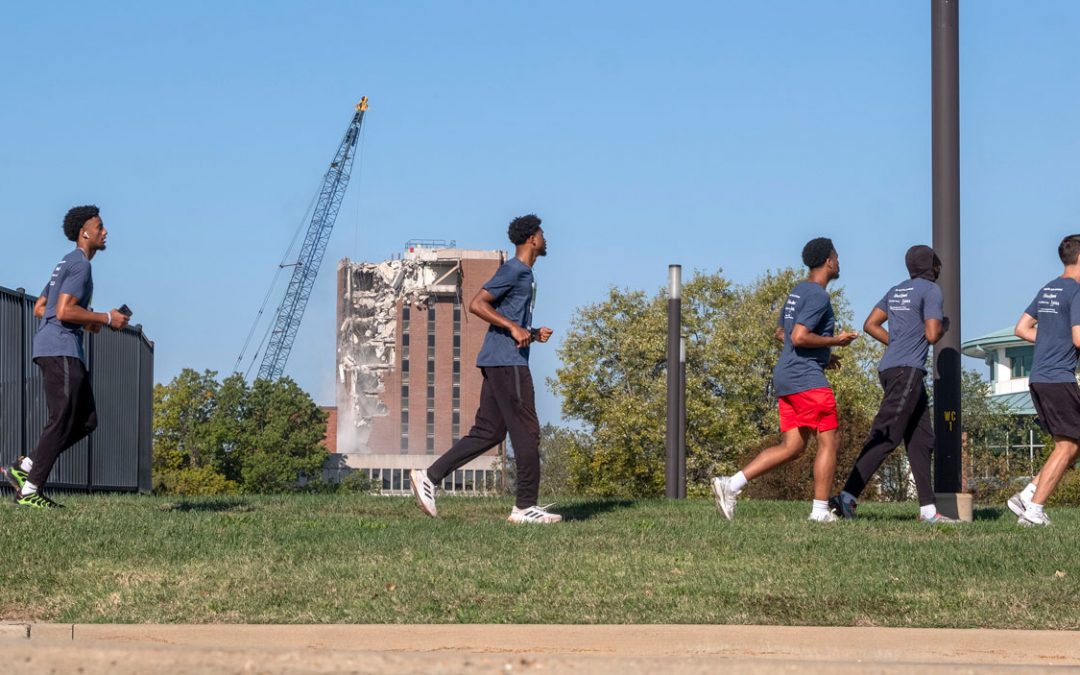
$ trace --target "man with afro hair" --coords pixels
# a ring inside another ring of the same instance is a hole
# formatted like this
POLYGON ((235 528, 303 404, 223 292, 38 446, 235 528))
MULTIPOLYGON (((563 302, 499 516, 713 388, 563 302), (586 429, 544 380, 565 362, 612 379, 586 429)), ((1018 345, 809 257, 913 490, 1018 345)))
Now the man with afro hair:
POLYGON ((19 457, 13 465, 2 470, 15 490, 16 505, 33 508, 56 508, 60 506, 41 492, 59 455, 93 431, 97 424, 96 409, 89 376, 84 363, 83 332, 98 333, 103 325, 117 331, 128 324, 128 316, 115 309, 105 312, 95 312, 90 308, 93 286, 90 262, 99 251, 105 250, 107 233, 97 207, 90 205, 71 208, 64 218, 63 232, 77 247, 60 260, 35 304, 34 314, 40 321, 33 340, 33 361, 41 371, 49 416, 37 446, 29 457, 19 457))
POLYGON ((538 257, 546 256, 547 246, 540 218, 530 214, 513 219, 508 230, 509 239, 516 247, 515 256, 502 265, 470 302, 469 311, 491 325, 476 360, 483 376, 479 407, 471 430, 426 470, 416 469, 411 472, 411 488, 421 509, 432 518, 437 516, 435 501, 437 486, 454 471, 503 441, 509 432, 515 455, 517 492, 516 501, 508 520, 514 523, 552 524, 561 521, 560 516, 537 504, 540 471, 539 448, 540 429, 535 408, 533 380, 528 365, 530 343, 546 343, 553 333, 549 327, 532 328, 535 287, 532 269, 538 257))
POLYGON ((832 347, 848 346, 859 334, 846 331, 834 336, 835 316, 826 287, 830 281, 839 278, 838 256, 830 238, 816 238, 807 243, 802 252, 802 260, 809 270, 807 279, 801 282, 789 293, 781 310, 774 337, 784 345, 773 375, 773 385, 779 400, 781 443, 763 450, 740 471, 729 477, 714 477, 712 487, 718 509, 727 520, 733 519, 738 494, 748 482, 802 455, 812 435, 817 437, 817 452, 814 465, 814 497, 810 521, 832 522, 838 519, 828 508, 829 493, 834 477, 839 440, 837 431, 838 421, 835 398, 824 373, 825 368, 839 368, 839 359, 830 353, 832 347))

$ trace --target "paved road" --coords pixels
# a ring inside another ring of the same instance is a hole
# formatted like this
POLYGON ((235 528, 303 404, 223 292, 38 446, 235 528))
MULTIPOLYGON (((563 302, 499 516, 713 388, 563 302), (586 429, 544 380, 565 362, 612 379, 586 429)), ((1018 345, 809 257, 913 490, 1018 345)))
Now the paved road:
POLYGON ((351 625, 164 625, 0 624, 0 647, 6 672, 180 675, 211 673, 319 674, 326 673, 586 673, 631 675, 659 672, 681 674, 713 673, 719 668, 738 668, 737 672, 936 673, 1030 673, 1080 670, 1080 633, 1035 631, 723 626, 351 625))

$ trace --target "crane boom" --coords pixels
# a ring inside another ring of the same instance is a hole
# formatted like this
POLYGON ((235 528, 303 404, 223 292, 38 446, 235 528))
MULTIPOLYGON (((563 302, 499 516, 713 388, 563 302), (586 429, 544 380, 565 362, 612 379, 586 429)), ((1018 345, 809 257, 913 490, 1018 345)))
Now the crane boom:
POLYGON ((258 372, 258 378, 274 380, 281 376, 289 356, 317 275, 350 178, 358 138, 367 104, 367 97, 363 97, 356 107, 353 117, 337 151, 324 177, 300 253, 295 263, 287 290, 277 310, 270 338, 258 372))

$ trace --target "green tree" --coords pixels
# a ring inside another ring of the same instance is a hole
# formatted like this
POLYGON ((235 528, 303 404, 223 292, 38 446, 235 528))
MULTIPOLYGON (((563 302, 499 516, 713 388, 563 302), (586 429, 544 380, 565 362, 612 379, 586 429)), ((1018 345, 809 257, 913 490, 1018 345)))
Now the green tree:
MULTIPOLYGON (((585 494, 619 496, 657 496, 664 490, 666 383, 666 294, 662 291, 649 298, 643 291, 612 289, 605 301, 580 308, 559 352, 562 365, 548 385, 563 398, 563 414, 582 423, 591 442, 573 444, 571 467, 574 485, 585 494)), ((770 272, 747 286, 734 285, 719 274, 696 274, 684 287, 682 321, 687 340, 687 472, 690 492, 705 493, 709 476, 733 471, 751 455, 778 439, 776 404, 771 388, 772 370, 781 347, 773 336, 780 308, 789 291, 804 275, 790 269, 770 272)), ((839 402, 842 428, 841 467, 848 467, 869 428, 881 395, 872 368, 882 350, 865 337, 836 352, 845 360, 843 369, 828 373, 839 402)), ((752 489, 759 496, 802 498, 809 494, 812 453, 757 483, 752 489)), ((853 318, 841 288, 831 292, 840 327, 850 327, 853 318)))
POLYGON ((279 492, 292 487, 298 480, 304 482, 320 480, 322 466, 329 452, 321 443, 325 435, 326 415, 309 396, 289 378, 285 377, 272 382, 262 379, 256 380, 249 390, 245 406, 244 428, 247 432, 239 463, 244 490, 254 492, 279 492))
POLYGON ((154 484, 157 491, 188 494, 219 494, 238 491, 251 492, 276 492, 292 488, 299 482, 318 480, 328 451, 320 444, 325 434, 325 413, 288 377, 276 381, 258 380, 249 387, 241 375, 234 374, 219 383, 213 371, 197 372, 186 368, 168 384, 155 386, 154 484))

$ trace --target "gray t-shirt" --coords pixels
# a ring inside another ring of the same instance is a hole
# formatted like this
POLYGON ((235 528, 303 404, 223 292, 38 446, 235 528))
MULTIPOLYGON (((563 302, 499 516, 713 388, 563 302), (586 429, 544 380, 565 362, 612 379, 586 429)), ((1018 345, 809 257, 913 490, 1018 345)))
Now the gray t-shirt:
POLYGON ((875 307, 887 313, 889 341, 878 367, 879 371, 897 367, 912 367, 926 372, 926 363, 929 347, 925 332, 925 321, 932 319, 943 320, 943 299, 941 289, 936 283, 923 278, 911 278, 891 288, 875 307))
MULTIPOLYGON (((493 306, 502 315, 526 329, 531 328, 533 306, 535 295, 535 287, 532 268, 515 257, 510 259, 500 267, 492 278, 482 287, 494 297, 493 306)), ((489 329, 477 358, 477 366, 482 367, 528 365, 529 347, 519 349, 508 330, 492 325, 489 329)))
POLYGON ((89 308, 93 292, 93 283, 90 262, 79 248, 66 255, 55 267, 50 280, 40 295, 47 297, 45 312, 33 340, 32 357, 68 356, 85 360, 83 348, 83 328, 81 324, 63 322, 56 318, 56 308, 61 294, 66 294, 76 297, 78 306, 84 309, 89 308))
POLYGON ((829 363, 831 351, 829 347, 815 348, 795 348, 790 341, 795 324, 802 324, 813 333, 824 336, 834 336, 835 317, 829 294, 820 284, 804 280, 790 292, 780 313, 779 324, 784 330, 784 345, 778 362, 774 369, 774 389, 777 396, 785 396, 813 389, 829 386, 823 370, 829 363))
POLYGON ((1075 382, 1078 351, 1072 342, 1072 327, 1080 324, 1080 284, 1069 278, 1056 278, 1047 283, 1039 292, 1025 311, 1029 315, 1037 320, 1037 328, 1032 367, 1029 377, 1029 383, 1062 383, 1075 382))

